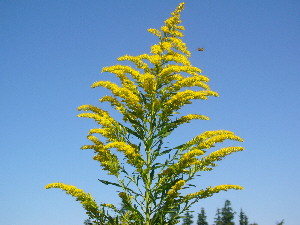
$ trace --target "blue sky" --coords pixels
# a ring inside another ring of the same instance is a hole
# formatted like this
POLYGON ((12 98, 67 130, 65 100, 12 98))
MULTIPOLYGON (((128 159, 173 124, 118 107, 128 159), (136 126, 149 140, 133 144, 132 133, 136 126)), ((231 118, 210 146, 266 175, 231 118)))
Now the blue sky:
MULTIPOLYGON (((102 90, 89 88, 94 81, 110 79, 111 75, 98 73, 102 67, 117 64, 116 57, 127 54, 135 55, 149 52, 149 47, 157 41, 154 36, 146 32, 147 28, 158 28, 181 1, 139 1, 135 0, 91 1, 15 1, 1 0, 0 5, 0 104, 0 141, 1 145, 0 182, 0 225, 80 225, 87 218, 79 203, 59 190, 45 190, 44 185, 58 181, 77 186, 94 195, 98 202, 116 202, 114 189, 100 184, 97 179, 107 177, 92 158, 93 152, 81 151, 80 147, 88 142, 86 138, 88 130, 96 126, 92 121, 77 118, 77 107, 83 104, 98 104, 97 100, 106 93, 102 90)), ((299 53, 300 49, 300 2, 296 0, 233 1, 213 0, 186 1, 186 8, 182 14, 183 24, 186 28, 184 40, 192 53, 191 63, 200 68, 211 80, 210 85, 212 89, 219 92, 220 97, 191 105, 184 111, 208 115, 212 120, 192 123, 175 132, 171 141, 186 141, 206 130, 223 129, 231 130, 245 139, 244 146, 246 151, 229 156, 212 172, 204 174, 194 183, 200 188, 212 185, 231 183, 244 186, 246 190, 225 192, 199 202, 193 209, 197 211, 204 206, 211 224, 217 208, 222 207, 226 199, 230 200, 234 209, 239 212, 242 207, 251 222, 256 222, 260 225, 267 225, 285 219, 287 225, 298 225, 300 220, 299 208, 300 196, 298 192, 300 181, 299 177, 300 103, 299 53), (197 47, 205 47, 205 52, 198 52, 197 47)))

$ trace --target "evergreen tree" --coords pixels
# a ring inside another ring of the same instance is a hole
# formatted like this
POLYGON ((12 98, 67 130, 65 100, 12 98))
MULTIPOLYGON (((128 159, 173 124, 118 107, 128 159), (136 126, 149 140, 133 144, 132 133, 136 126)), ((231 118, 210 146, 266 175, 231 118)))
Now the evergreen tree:
POLYGON ((93 223, 88 219, 84 221, 84 225, 93 225, 93 223))
POLYGON ((221 211, 218 207, 214 220, 215 218, 214 223, 214 225, 222 225, 222 222, 221 211))
POLYGON ((182 225, 189 225, 193 224, 193 220, 191 219, 193 219, 193 215, 188 211, 184 214, 183 222, 182 225))
POLYGON ((276 225, 284 225, 284 220, 283 220, 280 222, 276 223, 276 225))
POLYGON ((243 209, 241 209, 239 217, 239 225, 248 225, 248 218, 242 210, 243 209))
POLYGON ((204 208, 201 208, 200 214, 199 212, 198 214, 197 225, 208 225, 207 218, 204 208))
POLYGON ((231 207, 231 202, 228 200, 226 200, 223 208, 222 209, 221 213, 222 217, 221 219, 222 223, 222 225, 234 225, 234 215, 235 213, 231 207))

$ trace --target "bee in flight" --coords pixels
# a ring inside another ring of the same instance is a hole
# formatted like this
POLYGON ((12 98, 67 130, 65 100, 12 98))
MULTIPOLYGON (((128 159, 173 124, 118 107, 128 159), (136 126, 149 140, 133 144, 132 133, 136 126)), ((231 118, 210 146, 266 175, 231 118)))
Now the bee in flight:
POLYGON ((198 48, 198 51, 204 51, 204 48, 198 48))

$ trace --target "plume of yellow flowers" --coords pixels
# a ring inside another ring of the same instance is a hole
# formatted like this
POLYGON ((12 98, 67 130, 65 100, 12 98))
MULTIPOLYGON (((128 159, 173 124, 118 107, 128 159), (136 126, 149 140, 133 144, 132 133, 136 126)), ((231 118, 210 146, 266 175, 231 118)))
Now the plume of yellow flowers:
POLYGON ((129 61, 131 66, 120 64, 104 67, 101 72, 110 73, 119 79, 118 83, 100 80, 92 84, 92 88, 102 87, 108 89, 112 95, 103 96, 99 99, 100 103, 108 103, 122 115, 121 119, 116 119, 107 111, 93 105, 83 105, 78 108, 82 113, 77 116, 93 119, 98 126, 90 130, 87 137, 92 142, 81 149, 93 149, 95 154, 93 159, 100 163, 101 168, 111 176, 112 180, 98 180, 104 184, 116 186, 119 190, 119 196, 123 209, 118 209, 114 204, 104 203, 97 205, 91 195, 87 194, 73 186, 60 183, 48 184, 46 188, 60 188, 77 199, 83 206, 95 224, 109 224, 114 225, 123 224, 154 225, 177 224, 181 214, 190 208, 195 203, 201 199, 209 197, 216 193, 231 189, 242 190, 242 186, 226 184, 213 187, 208 187, 194 193, 183 194, 180 190, 193 186, 192 181, 198 173, 211 170, 217 166, 216 162, 233 153, 245 150, 238 146, 225 147, 215 150, 216 145, 227 140, 242 142, 242 138, 227 130, 206 131, 196 136, 189 141, 178 146, 167 146, 165 139, 178 127, 193 120, 210 120, 207 116, 199 114, 192 114, 177 116, 180 112, 181 108, 195 100, 206 100, 210 97, 218 97, 218 93, 210 89, 208 77, 202 74, 202 70, 192 65, 189 59, 191 54, 182 39, 185 28, 181 24, 181 13, 184 8, 184 3, 180 3, 170 17, 164 21, 164 25, 159 29, 149 28, 149 32, 158 38, 158 42, 150 47, 150 53, 135 56, 125 55, 118 58, 119 63, 129 61))
POLYGON ((58 188, 65 191, 68 195, 69 194, 77 199, 76 200, 80 202, 86 211, 88 216, 93 219, 98 220, 99 220, 99 218, 103 217, 103 211, 99 210, 99 207, 95 201, 89 193, 85 193, 83 190, 79 189, 74 186, 61 183, 53 183, 45 186, 46 189, 54 188, 58 188))

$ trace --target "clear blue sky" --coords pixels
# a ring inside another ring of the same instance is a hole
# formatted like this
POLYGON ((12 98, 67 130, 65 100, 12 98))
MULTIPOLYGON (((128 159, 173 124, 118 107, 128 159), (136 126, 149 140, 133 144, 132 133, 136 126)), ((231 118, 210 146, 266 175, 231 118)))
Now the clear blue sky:
MULTIPOLYGON (((97 178, 107 178, 92 158, 93 152, 78 149, 87 142, 86 136, 89 129, 95 126, 91 120, 77 118, 77 106, 84 104, 97 104, 97 99, 104 95, 104 90, 88 87, 95 81, 109 78, 110 74, 99 74, 102 67, 117 64, 116 58, 125 54, 135 55, 149 52, 149 47, 156 42, 155 37, 147 32, 148 28, 158 28, 181 1, 100 0, 76 1, 0 0, 0 7, 0 141, 1 147, 0 178, 0 225, 81 225, 86 217, 79 203, 59 190, 44 190, 46 184, 59 181, 74 185, 94 195, 98 202, 116 202, 114 189, 98 183, 97 178)), ((245 0, 239 1, 227 0, 188 0, 182 14, 183 24, 186 28, 184 39, 192 53, 192 64, 201 68, 210 79, 211 88, 220 93, 220 97, 192 105, 186 111, 208 115, 212 120, 192 123, 175 132, 172 141, 186 141, 206 130, 223 129, 232 130, 245 139, 244 146, 246 151, 227 157, 213 172, 205 173, 196 182, 197 187, 230 183, 245 186, 245 191, 228 191, 200 202, 192 209, 197 210, 204 206, 211 224, 217 207, 222 207, 226 199, 230 199, 236 212, 243 208, 251 222, 256 222, 260 225, 271 225, 284 218, 287 225, 299 225, 300 218, 299 207, 300 197, 299 192, 300 178, 299 154, 300 126, 300 60, 300 2, 296 0, 245 0), (205 52, 198 52, 197 47, 205 47, 205 52)))

